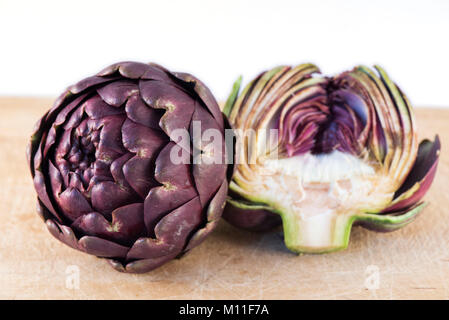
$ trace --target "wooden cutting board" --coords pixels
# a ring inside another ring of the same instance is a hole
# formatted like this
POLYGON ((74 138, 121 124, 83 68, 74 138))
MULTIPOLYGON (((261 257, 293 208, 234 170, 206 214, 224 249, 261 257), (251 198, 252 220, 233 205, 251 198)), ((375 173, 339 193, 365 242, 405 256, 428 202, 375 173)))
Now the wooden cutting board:
POLYGON ((393 233, 379 234, 359 228, 353 228, 349 249, 331 254, 296 256, 285 249, 280 234, 276 232, 256 234, 235 229, 223 221, 210 238, 181 259, 173 261, 154 271, 143 275, 122 274, 112 269, 105 261, 71 249, 52 237, 36 213, 35 205, 36 197, 25 157, 25 148, 34 124, 51 105, 53 99, 37 98, 4 98, 0 99, 0 299, 7 299, 188 299, 416 299, 449 299, 449 156, 446 150, 449 140, 449 110, 437 109, 416 109, 420 137, 432 137, 439 132, 443 144, 439 168, 433 185, 426 197, 430 204, 413 224, 393 233))

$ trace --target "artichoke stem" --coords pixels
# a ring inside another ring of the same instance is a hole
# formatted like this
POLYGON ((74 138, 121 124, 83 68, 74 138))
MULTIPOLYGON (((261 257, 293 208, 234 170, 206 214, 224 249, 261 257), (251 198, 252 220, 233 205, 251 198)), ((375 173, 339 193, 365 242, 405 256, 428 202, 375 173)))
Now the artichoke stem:
POLYGON ((297 253, 326 253, 345 249, 348 245, 351 227, 355 219, 355 215, 349 214, 344 214, 333 212, 326 212, 308 217, 303 216, 297 212, 286 212, 281 214, 284 232, 284 240, 287 248, 297 253))

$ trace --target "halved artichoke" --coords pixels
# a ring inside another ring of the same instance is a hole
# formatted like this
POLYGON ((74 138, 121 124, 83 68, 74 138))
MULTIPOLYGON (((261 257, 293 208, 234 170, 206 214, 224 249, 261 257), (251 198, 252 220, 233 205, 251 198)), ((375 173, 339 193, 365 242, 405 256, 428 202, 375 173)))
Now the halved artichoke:
POLYGON ((382 68, 376 66, 375 71, 362 65, 333 77, 320 76, 318 67, 312 64, 303 64, 295 67, 281 66, 262 73, 247 85, 239 96, 240 78, 235 84, 224 110, 237 137, 236 155, 238 160, 230 186, 230 197, 223 217, 233 225, 254 230, 266 230, 283 223, 285 245, 292 251, 300 253, 321 253, 339 250, 347 247, 352 224, 356 223, 373 230, 382 231, 392 231, 409 224, 426 205, 421 200, 435 177, 441 143, 437 135, 434 141, 424 140, 418 146, 415 122, 411 106, 405 95, 390 79, 382 68))

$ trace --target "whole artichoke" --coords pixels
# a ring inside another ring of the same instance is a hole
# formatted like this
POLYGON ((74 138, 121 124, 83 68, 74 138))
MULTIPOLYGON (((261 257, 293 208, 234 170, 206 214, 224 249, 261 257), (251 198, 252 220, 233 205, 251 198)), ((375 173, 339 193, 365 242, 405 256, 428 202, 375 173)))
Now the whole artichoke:
POLYGON ((224 147, 224 120, 216 101, 206 86, 193 76, 183 73, 172 73, 158 65, 132 62, 122 62, 110 66, 94 76, 85 79, 70 87, 58 98, 53 107, 38 122, 28 147, 27 154, 38 197, 38 210, 52 235, 69 246, 93 255, 106 258, 115 269, 126 272, 147 272, 180 255, 200 243, 216 225, 223 209, 228 188, 224 147), (201 135, 207 131, 214 141, 208 144, 191 137, 201 135))
POLYGON ((295 67, 281 66, 260 74, 238 95, 241 80, 237 81, 224 109, 237 136, 237 155, 238 161, 230 186, 230 199, 225 209, 224 219, 237 226, 254 230, 265 230, 278 225, 282 222, 286 247, 295 252, 322 253, 346 248, 353 222, 377 231, 391 231, 404 226, 412 221, 425 205, 421 200, 433 181, 437 167, 440 145, 438 135, 433 142, 424 139, 418 146, 415 121, 411 107, 406 97, 381 68, 376 66, 377 72, 362 65, 334 77, 321 76, 317 67, 311 64, 303 64, 295 67))

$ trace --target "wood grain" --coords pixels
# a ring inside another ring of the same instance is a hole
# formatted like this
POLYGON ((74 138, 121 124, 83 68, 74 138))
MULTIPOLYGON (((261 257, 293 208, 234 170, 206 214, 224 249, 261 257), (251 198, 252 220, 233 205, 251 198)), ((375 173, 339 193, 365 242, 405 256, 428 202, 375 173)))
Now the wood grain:
POLYGON ((130 298, 147 299, 327 299, 449 299, 449 157, 446 151, 446 144, 449 139, 449 110, 437 109, 416 109, 420 137, 432 137, 439 132, 443 144, 440 162, 434 185, 426 197, 430 204, 413 224, 399 231, 387 234, 379 234, 359 228, 353 228, 349 248, 345 251, 324 255, 310 255, 296 256, 285 249, 279 233, 256 234, 237 230, 222 221, 214 234, 200 246, 181 259, 173 261, 150 273, 142 275, 130 275, 116 272, 103 260, 71 249, 54 239, 36 213, 35 206, 36 197, 25 158, 25 147, 35 122, 52 105, 52 99, 38 98, 4 98, 0 99, 0 299, 126 299, 130 298), (79 288, 70 281, 73 271, 79 270, 79 288), (368 289, 375 279, 375 269, 379 272, 378 289, 368 289))

